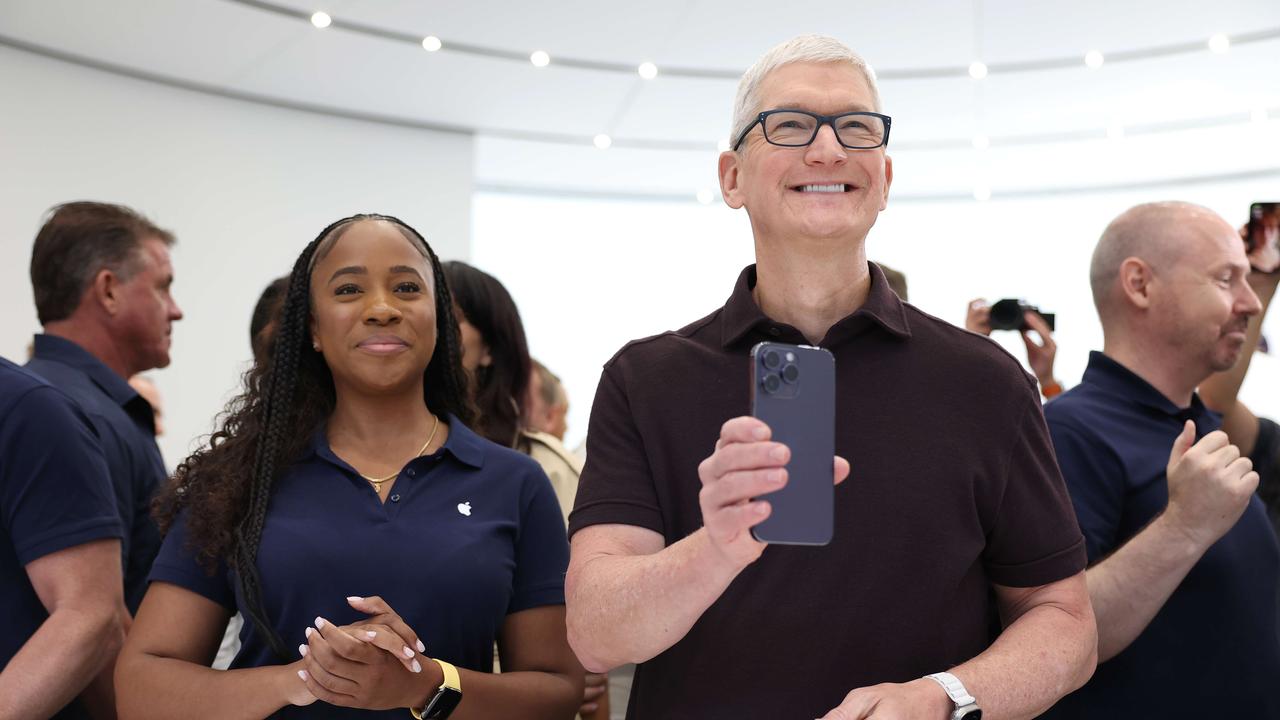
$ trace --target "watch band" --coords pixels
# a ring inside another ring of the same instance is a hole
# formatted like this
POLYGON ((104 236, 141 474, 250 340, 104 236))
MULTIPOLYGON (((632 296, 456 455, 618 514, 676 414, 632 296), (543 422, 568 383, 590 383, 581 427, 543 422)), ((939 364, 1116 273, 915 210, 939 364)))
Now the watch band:
POLYGON ((946 672, 940 672, 926 676, 939 684, 944 690, 952 701, 958 706, 970 705, 976 703, 975 698, 970 695, 958 678, 951 674, 946 672))
MULTIPOLYGON (((460 700, 461 692, 460 676, 455 666, 445 661, 435 658, 429 658, 441 668, 443 676, 442 683, 437 689, 435 694, 429 699, 423 709, 409 708, 412 716, 417 720, 426 720, 427 716, 423 714, 444 694, 452 693, 460 700)), ((448 709, 451 713, 452 706, 448 709)))

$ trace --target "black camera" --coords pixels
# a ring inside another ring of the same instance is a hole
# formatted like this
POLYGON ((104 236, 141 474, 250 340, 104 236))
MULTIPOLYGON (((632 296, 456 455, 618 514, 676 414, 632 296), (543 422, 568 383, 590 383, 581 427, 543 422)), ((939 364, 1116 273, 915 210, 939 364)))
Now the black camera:
POLYGON ((991 305, 989 322, 992 330, 1010 330, 1021 331, 1031 329, 1027 324, 1024 316, 1027 311, 1033 312, 1043 318, 1051 331, 1055 331, 1055 315, 1051 313, 1044 313, 1037 307, 1017 299, 1003 299, 991 305))

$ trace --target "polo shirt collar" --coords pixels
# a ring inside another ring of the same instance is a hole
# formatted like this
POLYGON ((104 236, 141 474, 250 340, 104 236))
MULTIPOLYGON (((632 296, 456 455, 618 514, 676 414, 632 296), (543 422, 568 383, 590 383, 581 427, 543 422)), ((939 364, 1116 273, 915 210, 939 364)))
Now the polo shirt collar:
POLYGON ((1220 423, 1220 416, 1205 406, 1198 395, 1193 393, 1191 403, 1187 408, 1179 407, 1148 382, 1125 366, 1101 352, 1091 350, 1088 364, 1083 377, 1083 382, 1095 385, 1109 394, 1125 399, 1181 421, 1191 419, 1199 426, 1202 420, 1220 423))
MULTIPOLYGON (((832 326, 820 345, 826 347, 837 345, 851 339, 868 328, 877 327, 898 339, 909 339, 911 334, 904 303, 891 288, 882 270, 874 263, 869 262, 870 287, 867 299, 862 306, 832 326)), ((798 335, 805 344, 798 330, 784 324, 774 322, 761 311, 752 294, 756 281, 756 266, 752 264, 744 268, 723 310, 722 335, 722 346, 728 348, 756 330, 779 329, 779 333, 772 333, 779 341, 793 342, 798 335)))
POLYGON ((89 352, 71 340, 57 336, 45 334, 36 334, 34 338, 34 358, 59 363, 81 371, 114 402, 124 408, 136 398, 142 398, 125 380, 89 352))
MULTIPOLYGON (((484 456, 483 440, 452 414, 448 414, 444 419, 448 423, 449 433, 444 444, 434 456, 439 457, 447 453, 462 464, 478 469, 483 466, 484 456)), ((350 466, 335 455, 328 444, 324 426, 313 432, 308 454, 317 457, 340 467, 350 466)))

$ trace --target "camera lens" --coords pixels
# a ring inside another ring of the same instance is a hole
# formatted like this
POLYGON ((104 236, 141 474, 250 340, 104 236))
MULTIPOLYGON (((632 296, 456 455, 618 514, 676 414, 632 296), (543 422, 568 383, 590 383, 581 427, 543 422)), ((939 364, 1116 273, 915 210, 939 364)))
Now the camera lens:
POLYGON ((781 372, 782 379, 789 383, 795 383, 798 379, 800 373, 797 366, 793 364, 789 364, 784 367, 781 372))
POLYGON ((781 381, 778 375, 770 373, 764 377, 762 383, 764 388, 767 393, 775 393, 781 388, 781 381))
POLYGON ((766 369, 773 370, 777 369, 781 363, 780 355, 774 351, 770 350, 765 352, 763 359, 763 364, 766 369))

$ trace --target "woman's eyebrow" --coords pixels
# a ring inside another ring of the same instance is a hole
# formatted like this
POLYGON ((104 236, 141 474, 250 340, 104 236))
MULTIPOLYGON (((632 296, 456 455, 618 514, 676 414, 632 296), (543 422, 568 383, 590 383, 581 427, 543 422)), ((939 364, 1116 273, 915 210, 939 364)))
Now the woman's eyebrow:
POLYGON ((337 278, 342 275, 346 275, 350 274, 357 275, 367 275, 368 273, 367 268, 363 266, 348 266, 339 269, 332 275, 329 282, 333 282, 337 278))

